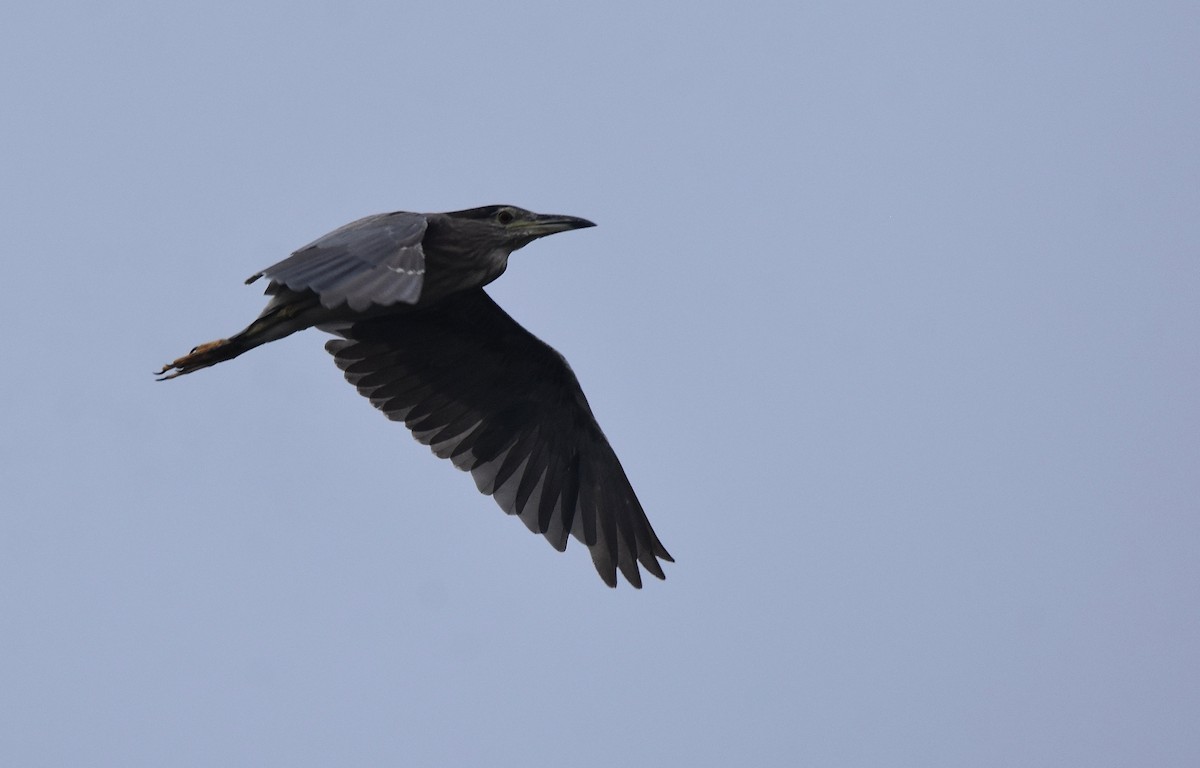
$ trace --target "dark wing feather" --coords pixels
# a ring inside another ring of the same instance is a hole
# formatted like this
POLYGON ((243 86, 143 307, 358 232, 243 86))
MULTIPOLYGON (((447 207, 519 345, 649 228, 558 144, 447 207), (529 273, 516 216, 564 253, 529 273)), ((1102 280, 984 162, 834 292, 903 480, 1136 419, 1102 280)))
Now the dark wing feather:
POLYGON ((324 306, 331 308, 347 303, 353 311, 364 311, 373 305, 386 306, 397 303, 415 304, 420 297, 424 281, 425 259, 421 243, 426 227, 426 217, 420 214, 397 212, 366 217, 341 227, 298 250, 286 259, 254 275, 245 282, 250 283, 265 275, 272 283, 299 292, 307 290, 315 292, 324 306))
POLYGON ((642 586, 638 563, 659 578, 665 577, 658 559, 673 561, 652 529, 618 459, 595 420, 577 380, 563 357, 512 320, 481 288, 452 295, 431 308, 365 320, 335 330, 347 338, 326 343, 349 382, 391 419, 405 422, 418 440, 472 475, 480 491, 491 495, 508 514, 517 515, 533 532, 543 534, 557 550, 564 550, 571 534, 588 546, 595 566, 607 585, 615 587, 618 568, 634 587, 642 586))

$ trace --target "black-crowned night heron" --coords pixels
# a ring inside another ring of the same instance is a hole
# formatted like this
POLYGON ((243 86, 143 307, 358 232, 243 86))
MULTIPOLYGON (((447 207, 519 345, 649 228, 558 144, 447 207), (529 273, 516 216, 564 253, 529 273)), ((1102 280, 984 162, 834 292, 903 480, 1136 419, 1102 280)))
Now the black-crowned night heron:
POLYGON ((546 235, 595 225, 576 217, 537 214, 512 206, 491 206, 447 213, 425 214, 398 212, 365 217, 335 230, 248 279, 268 278, 269 303, 257 319, 237 335, 199 346, 158 373, 167 380, 235 357, 255 347, 313 326, 343 337, 325 344, 349 382, 392 420, 404 421, 418 440, 472 475, 479 489, 562 552, 571 534, 589 548, 595 567, 606 584, 615 587, 617 569, 635 587, 642 586, 638 563, 660 579, 665 577, 658 559, 673 561, 651 527, 615 453, 596 422, 578 382, 564 358, 513 320, 481 288, 504 273, 510 253, 546 235))

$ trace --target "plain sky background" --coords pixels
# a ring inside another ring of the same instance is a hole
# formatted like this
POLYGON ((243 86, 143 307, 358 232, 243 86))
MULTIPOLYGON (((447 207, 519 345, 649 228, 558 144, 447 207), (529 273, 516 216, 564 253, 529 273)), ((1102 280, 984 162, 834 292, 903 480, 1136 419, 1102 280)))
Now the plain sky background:
POLYGON ((0 489, 0 761, 5 766, 431 765, 554 766, 1198 766, 1200 755, 1200 8, 1194 3, 1016 2, 990 3, 8 3, 0 14, 0 219, 3 228, 0 489), (599 228, 557 236, 521 250, 491 293, 515 318, 569 358, 675 564, 643 590, 604 588, 578 544, 559 555, 353 392, 311 331, 178 381, 155 384, 150 372, 196 344, 242 328, 262 307, 261 287, 241 280, 339 224, 381 210, 449 210, 500 202, 594 219, 599 228))

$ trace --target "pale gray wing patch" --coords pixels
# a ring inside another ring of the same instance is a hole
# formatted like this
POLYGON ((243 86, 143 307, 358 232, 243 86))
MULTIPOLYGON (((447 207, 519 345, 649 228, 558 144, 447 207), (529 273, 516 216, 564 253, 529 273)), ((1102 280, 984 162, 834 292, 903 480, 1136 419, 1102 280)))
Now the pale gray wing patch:
POLYGON ((537 340, 477 289, 450 296, 432 308, 362 321, 336 330, 347 339, 326 344, 348 381, 391 419, 405 422, 418 440, 471 475, 480 491, 493 496, 504 511, 519 518, 532 531, 543 535, 557 550, 564 550, 571 535, 588 547, 597 570, 606 583, 615 587, 618 570, 633 586, 641 586, 640 566, 661 579, 664 575, 659 560, 672 560, 650 525, 616 455, 597 425, 570 367, 554 350, 537 340))
POLYGON ((415 304, 419 300, 424 283, 425 261, 421 243, 426 227, 426 217, 420 214, 400 212, 370 216, 347 224, 294 252, 290 257, 252 276, 247 284, 265 276, 274 284, 299 292, 307 290, 317 294, 323 306, 331 308, 345 304, 355 311, 364 311, 372 306, 387 306, 399 303, 415 304))

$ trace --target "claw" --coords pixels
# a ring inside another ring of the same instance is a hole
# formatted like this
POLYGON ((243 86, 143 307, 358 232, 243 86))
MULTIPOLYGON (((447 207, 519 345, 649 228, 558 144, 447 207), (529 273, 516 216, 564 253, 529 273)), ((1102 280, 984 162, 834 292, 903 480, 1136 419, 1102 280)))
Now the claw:
POLYGON ((225 349, 231 344, 227 338, 201 344, 193 348, 190 353, 171 362, 155 373, 159 381, 168 380, 223 361, 233 356, 225 349))

